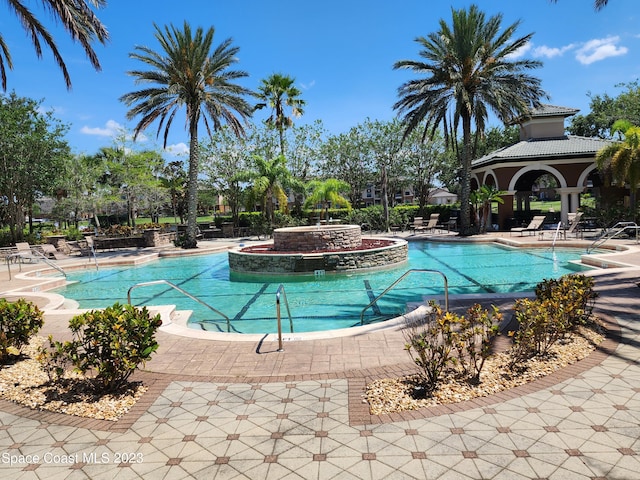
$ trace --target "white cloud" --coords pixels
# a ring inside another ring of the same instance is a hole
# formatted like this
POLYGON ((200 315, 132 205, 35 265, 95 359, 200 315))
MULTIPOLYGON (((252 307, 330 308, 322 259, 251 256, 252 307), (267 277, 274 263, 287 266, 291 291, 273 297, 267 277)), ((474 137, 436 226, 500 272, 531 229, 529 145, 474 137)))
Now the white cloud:
POLYGON ((594 39, 587 42, 576 51, 576 59, 581 63, 586 65, 612 57, 626 54, 629 50, 625 47, 616 45, 620 42, 620 36, 612 36, 601 39, 594 39))
POLYGON ((533 45, 531 42, 527 42, 527 43, 512 53, 506 56, 507 59, 512 60, 516 60, 523 57, 531 50, 533 45))
POLYGON ((180 155, 187 154, 189 151, 189 146, 182 142, 181 143, 170 145, 167 146, 165 150, 169 153, 173 155, 179 156, 180 155))
POLYGON ((301 88, 304 90, 308 90, 312 88, 315 84, 315 80, 312 80, 311 82, 307 84, 303 83, 300 83, 301 88))
POLYGON ((562 56, 565 52, 575 48, 575 44, 571 44, 561 47, 549 47, 545 45, 540 46, 533 49, 533 56, 538 57, 553 58, 558 56, 562 56))
POLYGON ((108 120, 105 125, 105 127, 93 127, 83 126, 81 129, 81 133, 88 135, 107 137, 112 137, 116 136, 120 134, 124 131, 124 127, 117 122, 113 120, 108 120))

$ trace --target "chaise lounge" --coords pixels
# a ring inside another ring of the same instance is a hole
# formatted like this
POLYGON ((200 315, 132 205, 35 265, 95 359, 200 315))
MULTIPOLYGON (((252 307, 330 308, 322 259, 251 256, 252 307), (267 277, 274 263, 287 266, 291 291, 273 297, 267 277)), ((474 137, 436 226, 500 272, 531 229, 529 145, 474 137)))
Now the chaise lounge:
POLYGON ((544 220, 545 220, 546 216, 542 215, 540 216, 534 216, 530 223, 525 227, 519 227, 511 228, 510 233, 519 232, 522 237, 525 232, 530 232, 534 233, 542 228, 544 220))

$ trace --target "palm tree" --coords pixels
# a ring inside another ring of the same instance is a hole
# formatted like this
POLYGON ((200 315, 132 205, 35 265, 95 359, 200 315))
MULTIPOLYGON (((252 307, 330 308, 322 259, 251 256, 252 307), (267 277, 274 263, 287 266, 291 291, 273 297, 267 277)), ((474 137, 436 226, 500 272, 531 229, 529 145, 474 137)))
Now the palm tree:
MULTIPOLYGON (((606 6, 607 6, 608 2, 608 0, 594 0, 594 7, 597 12, 606 6)), ((557 0, 551 0, 555 3, 557 3, 557 0)))
POLYGON ((475 4, 468 9, 452 10, 452 26, 440 19, 440 31, 416 39, 423 49, 418 53, 424 60, 401 60, 394 65, 394 69, 408 69, 422 76, 417 79, 408 81, 399 88, 400 99, 393 107, 402 115, 405 126, 405 139, 415 128, 424 128, 423 139, 429 134, 433 139, 439 126, 443 126, 446 141, 449 146, 455 147, 458 127, 462 123, 461 184, 461 235, 471 235, 470 208, 470 173, 475 143, 472 137, 472 127, 475 126, 476 136, 483 134, 490 109, 502 121, 524 114, 528 109, 539 104, 539 98, 547 95, 540 89, 540 80, 527 74, 526 71, 542 66, 539 61, 515 60, 511 56, 530 41, 532 34, 511 40, 520 23, 516 22, 501 31, 502 15, 495 15, 487 19, 475 4))
POLYGON ((288 201, 286 190, 294 180, 286 167, 286 160, 284 156, 279 155, 270 160, 267 160, 259 156, 254 156, 254 160, 256 169, 251 176, 253 177, 253 183, 252 192, 254 197, 259 199, 262 203, 266 218, 273 224, 274 218, 274 198, 280 206, 281 211, 286 208, 288 201))
POLYGON ((636 203, 636 194, 637 190, 640 186, 640 127, 634 126, 629 122, 625 120, 617 120, 612 127, 612 134, 619 133, 624 135, 624 140, 610 145, 600 150, 596 156, 596 161, 598 168, 602 171, 606 169, 610 169, 613 180, 622 185, 628 182, 630 190, 630 206, 635 213, 636 203))
POLYGON ((471 194, 472 199, 472 203, 478 205, 476 212, 480 233, 485 233, 490 222, 492 210, 492 204, 495 202, 501 204, 505 203, 502 197, 507 192, 498 190, 494 185, 487 185, 485 184, 471 194))
POLYGON ((152 67, 147 71, 130 71, 130 75, 136 77, 136 83, 148 83, 152 86, 121 96, 121 101, 132 107, 127 113, 127 118, 132 119, 140 114, 141 118, 134 131, 134 138, 155 121, 159 121, 157 136, 164 128, 164 147, 166 148, 169 131, 177 112, 184 106, 186 110, 186 122, 190 139, 187 198, 188 207, 186 236, 183 242, 183 248, 195 248, 197 244, 197 196, 199 160, 198 127, 202 120, 209 135, 226 123, 237 136, 245 135, 243 125, 252 114, 252 108, 243 97, 252 93, 234 81, 247 76, 245 72, 229 68, 237 61, 236 54, 240 48, 232 46, 232 39, 224 41, 211 52, 215 28, 211 27, 205 32, 199 27, 194 32, 186 21, 182 32, 172 25, 162 29, 155 25, 156 32, 155 36, 163 49, 159 53, 141 45, 129 56, 152 67))
MULTIPOLYGON (((106 0, 43 0, 42 4, 51 16, 66 29, 72 40, 80 43, 92 65, 98 71, 102 70, 96 54, 91 45, 95 39, 104 45, 109 37, 108 33, 105 27, 95 15, 90 6, 100 8, 106 5, 106 0)), ((25 4, 28 2, 17 0, 7 0, 8 7, 17 17, 32 42, 38 58, 42 57, 42 43, 46 44, 53 54, 55 60, 63 74, 67 88, 71 89, 71 79, 65 63, 52 36, 25 4)), ((7 90, 7 70, 13 69, 13 64, 9 49, 1 33, 0 36, 0 73, 2 89, 7 90)))
POLYGON ((330 204, 337 205, 344 205, 346 208, 351 209, 351 204, 340 192, 349 192, 351 187, 347 182, 334 178, 330 178, 323 181, 315 180, 309 182, 308 187, 310 193, 305 202, 305 207, 312 207, 318 204, 322 204, 325 209, 327 216, 330 204))
POLYGON ((260 109, 269 106, 272 112, 266 123, 277 129, 279 134, 280 150, 280 155, 285 155, 284 136, 284 131, 293 125, 293 121, 292 117, 299 117, 304 114, 303 108, 307 102, 299 98, 301 91, 293 85, 296 80, 286 75, 275 73, 262 81, 257 94, 258 98, 265 102, 257 104, 255 109, 260 109), (291 107, 291 115, 287 116, 285 112, 285 107, 291 107))

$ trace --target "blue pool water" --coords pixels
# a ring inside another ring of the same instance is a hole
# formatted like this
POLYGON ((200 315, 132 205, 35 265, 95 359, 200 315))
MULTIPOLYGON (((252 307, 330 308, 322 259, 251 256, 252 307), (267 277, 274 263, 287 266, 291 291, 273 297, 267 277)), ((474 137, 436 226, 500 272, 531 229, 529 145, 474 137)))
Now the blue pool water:
MULTIPOLYGON (((117 302, 127 303, 127 290, 137 283, 163 279, 171 282, 225 314, 231 319, 232 331, 244 333, 271 333, 276 331, 276 292, 280 284, 284 285, 296 332, 326 330, 359 325, 361 312, 364 307, 409 269, 432 269, 442 271, 448 279, 450 295, 478 293, 484 294, 531 291, 540 280, 587 269, 568 262, 578 259, 585 251, 576 249, 514 249, 494 244, 469 244, 422 242, 409 242, 409 261, 392 269, 350 274, 253 276, 229 272, 227 253, 164 259, 141 266, 131 266, 69 273, 68 280, 78 282, 56 290, 60 294, 78 301, 81 308, 102 308, 117 302)), ((438 275, 416 272, 410 274, 374 307, 366 310, 365 323, 404 314, 407 302, 419 301, 443 294, 443 279, 438 275)), ((194 310, 189 326, 193 328, 216 331, 227 331, 226 320, 168 286, 163 284, 133 289, 131 302, 136 305, 176 304, 179 310, 194 310)), ((282 305, 283 330, 288 331, 288 318, 282 305)))

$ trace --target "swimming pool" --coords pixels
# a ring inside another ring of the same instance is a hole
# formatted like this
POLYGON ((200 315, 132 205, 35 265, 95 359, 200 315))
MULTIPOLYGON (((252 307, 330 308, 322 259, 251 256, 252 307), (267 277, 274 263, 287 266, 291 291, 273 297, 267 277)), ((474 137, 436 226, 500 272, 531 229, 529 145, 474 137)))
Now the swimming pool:
MULTIPOLYGON (((495 244, 409 242, 409 258, 407 263, 387 270, 345 274, 271 276, 230 273, 226 253, 162 259, 145 265, 72 272, 68 274, 68 281, 77 282, 56 290, 65 297, 77 300, 82 308, 104 308, 116 302, 127 303, 127 289, 138 283, 163 279, 171 282, 225 314, 231 319, 232 331, 243 333, 272 333, 276 331, 275 294, 280 284, 284 285, 296 333, 352 327, 360 324, 360 314, 364 307, 409 269, 432 269, 442 271, 448 279, 450 294, 483 294, 531 291, 540 280, 588 269, 570 262, 578 259, 585 251, 577 249, 518 249, 495 244)), ((407 303, 444 294, 441 276, 416 272, 408 276, 365 314, 365 322, 369 323, 404 314, 407 303)), ((132 303, 136 305, 177 305, 178 310, 193 310, 190 327, 203 330, 227 332, 226 320, 175 290, 161 284, 132 290, 132 303)), ((283 306, 283 329, 288 330, 286 311, 283 306)))

